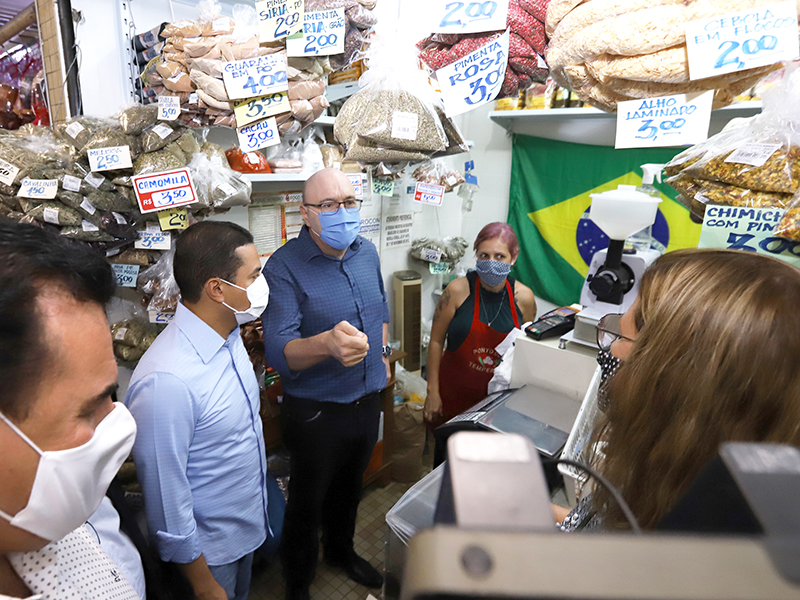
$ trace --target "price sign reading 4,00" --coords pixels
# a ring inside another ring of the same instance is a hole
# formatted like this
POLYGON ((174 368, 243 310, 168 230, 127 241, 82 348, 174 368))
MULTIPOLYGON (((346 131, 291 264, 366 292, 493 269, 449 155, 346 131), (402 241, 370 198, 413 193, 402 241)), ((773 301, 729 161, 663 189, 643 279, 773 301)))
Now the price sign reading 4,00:
POLYGON ((792 0, 691 22, 687 23, 685 31, 691 80, 704 78, 768 65, 783 61, 791 61, 800 54, 800 43, 798 37, 798 25, 797 4, 792 0))
POLYGON ((345 18, 344 7, 331 10, 305 13, 302 35, 292 36, 287 39, 287 55, 291 57, 302 56, 321 56, 339 54, 344 52, 344 44, 346 31, 345 27, 346 23, 345 18))
POLYGON ((442 0, 435 13, 437 17, 432 31, 443 33, 472 33, 502 30, 506 28, 508 8, 508 0, 490 0, 458 1, 442 0))
POLYGON ((234 102, 234 110, 237 126, 241 127, 270 116, 279 114, 290 110, 291 108, 288 98, 288 94, 285 90, 284 92, 279 92, 256 98, 250 98, 234 102))
POLYGON ((269 42, 284 38, 302 30, 303 25, 304 5, 303 0, 264 0, 256 3, 260 26, 260 39, 262 43, 269 42))
POLYGON ((450 117, 472 110, 495 99, 503 85, 508 58, 509 33, 507 30, 504 34, 461 59, 436 71, 436 77, 441 88, 446 114, 450 117))
POLYGON ((640 100, 618 102, 617 114, 615 148, 632 148, 677 146, 695 144, 707 139, 714 91, 708 91, 699 93, 683 94, 640 100))
POLYGON ((237 133, 240 147, 244 152, 249 152, 281 143, 275 116, 266 119, 237 129, 237 133))
POLYGON ((147 213, 180 206, 184 206, 196 202, 196 196, 188 169, 177 169, 179 170, 133 177, 134 190, 142 213, 147 213))
POLYGON ((229 98, 235 100, 265 95, 288 90, 288 81, 286 71, 286 57, 281 52, 269 55, 223 63, 223 79, 229 98))

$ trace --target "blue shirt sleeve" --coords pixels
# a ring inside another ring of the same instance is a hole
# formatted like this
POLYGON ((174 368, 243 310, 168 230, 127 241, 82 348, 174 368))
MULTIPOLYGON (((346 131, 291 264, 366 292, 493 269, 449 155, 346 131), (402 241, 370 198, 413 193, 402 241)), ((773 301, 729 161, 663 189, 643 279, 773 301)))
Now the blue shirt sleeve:
POLYGON ((271 258, 264 267, 263 273, 269 285, 270 291, 269 303, 262 316, 263 333, 265 345, 265 355, 268 365, 275 369, 281 376, 293 379, 297 377, 298 373, 291 370, 285 358, 284 349, 287 343, 301 337, 300 330, 302 315, 296 291, 296 286, 284 264, 271 258))
POLYGON ((377 265, 377 276, 379 281, 380 289, 383 299, 383 323, 390 323, 390 315, 388 301, 383 278, 380 266, 380 261, 376 251, 377 265))
POLYGON ((154 373, 135 383, 127 393, 126 404, 137 422, 138 431, 133 452, 139 480, 143 488, 148 525, 163 561, 187 564, 195 560, 203 553, 198 539, 191 488, 187 475, 188 452, 195 428, 194 402, 186 385, 174 375, 163 373, 154 373))

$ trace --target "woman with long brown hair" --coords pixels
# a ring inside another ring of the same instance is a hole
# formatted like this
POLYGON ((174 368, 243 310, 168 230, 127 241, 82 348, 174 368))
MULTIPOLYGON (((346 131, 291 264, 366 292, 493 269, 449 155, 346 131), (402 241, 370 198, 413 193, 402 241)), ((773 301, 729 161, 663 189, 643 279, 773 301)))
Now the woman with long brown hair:
MULTIPOLYGON (((773 442, 800 445, 800 271, 777 259, 745 252, 721 250, 689 250, 672 252, 658 259, 642 278, 636 303, 618 321, 618 330, 605 332, 612 356, 621 360, 615 374, 606 381, 607 404, 592 433, 593 466, 618 488, 643 529, 653 529, 685 493, 694 477, 726 441, 773 442)), ((605 489, 599 486, 583 503, 583 516, 596 514, 595 523, 607 529, 628 527, 620 507, 605 489)), ((579 520, 575 511, 565 522, 571 530, 579 520)))

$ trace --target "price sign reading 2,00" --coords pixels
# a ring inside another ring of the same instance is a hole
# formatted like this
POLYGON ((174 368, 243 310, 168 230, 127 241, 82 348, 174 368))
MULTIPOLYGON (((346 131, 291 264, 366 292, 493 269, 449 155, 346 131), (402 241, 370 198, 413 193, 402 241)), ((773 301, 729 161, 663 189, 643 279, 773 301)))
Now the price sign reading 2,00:
POLYGON ((739 58, 738 53, 734 52, 741 46, 741 50, 744 54, 752 56, 758 54, 763 51, 771 51, 776 49, 779 40, 776 36, 770 35, 765 35, 758 39, 749 39, 740 44, 738 41, 726 41, 719 45, 718 50, 723 50, 714 65, 714 69, 720 69, 730 64, 736 64, 736 68, 739 69, 746 67, 746 63, 739 58))
POLYGON ((446 14, 439 24, 440 28, 466 27, 469 22, 484 20, 491 18, 497 10, 498 6, 494 0, 489 0, 482 2, 455 2, 449 3, 445 6, 446 14), (467 17, 466 22, 461 19, 462 14, 467 17))
POLYGON ((679 130, 686 124, 686 120, 682 118, 677 118, 679 119, 662 121, 657 126, 652 124, 654 120, 652 119, 647 119, 643 121, 641 128, 638 129, 638 132, 645 133, 646 131, 646 135, 637 135, 636 137, 640 139, 657 139, 659 134, 663 132, 665 134, 679 133, 679 130))
POLYGON ((332 34, 322 35, 307 34, 306 39, 306 44, 304 50, 307 53, 315 53, 320 50, 330 47, 335 46, 338 40, 337 34, 331 33, 332 34))
POLYGON ((487 87, 496 85, 504 75, 506 67, 505 58, 505 54, 502 50, 498 51, 495 58, 488 57, 481 59, 479 63, 474 63, 468 67, 463 71, 450 76, 450 85, 454 86, 460 81, 469 81, 469 85, 471 92, 468 97, 463 98, 465 102, 470 105, 480 104, 485 100, 489 91, 487 87), (484 72, 494 66, 498 66, 498 68, 487 73, 484 72))
POLYGON ((277 17, 276 28, 274 32, 274 38, 277 39, 290 35, 291 31, 291 27, 297 24, 300 18, 300 13, 294 13, 285 17, 277 17))

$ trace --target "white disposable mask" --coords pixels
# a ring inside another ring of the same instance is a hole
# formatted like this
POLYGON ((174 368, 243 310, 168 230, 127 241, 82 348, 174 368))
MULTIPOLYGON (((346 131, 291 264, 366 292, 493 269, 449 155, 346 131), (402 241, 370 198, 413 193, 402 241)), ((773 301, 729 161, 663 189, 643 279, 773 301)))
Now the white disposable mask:
POLYGON ((234 312, 238 324, 242 325, 259 318, 267 306, 269 297, 269 286, 263 274, 260 274, 256 280, 250 285, 246 289, 225 280, 221 279, 224 283, 246 292, 250 307, 244 311, 237 310, 224 302, 222 304, 234 312))
POLYGON ((73 448, 55 451, 43 451, 1 412, 0 418, 40 456, 33 485, 27 505, 13 517, 0 510, 0 515, 14 526, 51 541, 59 540, 84 523, 98 508, 112 480, 130 453, 133 446, 137 430, 134 418, 125 406, 114 402, 114 408, 97 426, 91 439, 83 445, 73 448))

